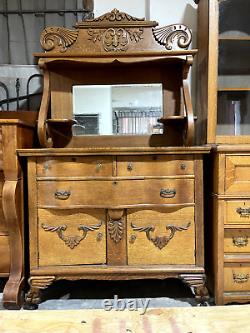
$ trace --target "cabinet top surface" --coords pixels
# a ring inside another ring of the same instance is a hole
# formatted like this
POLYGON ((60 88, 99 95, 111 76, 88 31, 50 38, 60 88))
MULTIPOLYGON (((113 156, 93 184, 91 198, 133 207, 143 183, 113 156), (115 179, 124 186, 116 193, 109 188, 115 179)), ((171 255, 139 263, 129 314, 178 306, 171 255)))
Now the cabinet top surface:
POLYGON ((183 147, 122 147, 116 148, 110 147, 82 148, 64 148, 32 149, 21 149, 17 150, 18 156, 54 156, 77 155, 115 155, 129 155, 138 154, 142 155, 149 154, 205 154, 210 153, 211 147, 207 145, 208 146, 183 147))

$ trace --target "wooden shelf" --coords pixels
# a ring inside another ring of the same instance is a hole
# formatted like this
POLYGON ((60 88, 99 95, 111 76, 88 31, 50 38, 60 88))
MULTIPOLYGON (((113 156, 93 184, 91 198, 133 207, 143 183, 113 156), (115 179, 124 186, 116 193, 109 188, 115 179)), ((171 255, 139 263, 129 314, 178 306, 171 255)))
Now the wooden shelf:
POLYGON ((235 92, 240 91, 238 92, 250 91, 250 87, 246 88, 248 87, 234 88, 236 87, 226 88, 225 88, 221 87, 223 88, 218 88, 218 92, 230 92, 237 91, 235 92))
MULTIPOLYGON (((162 118, 158 119, 158 122, 161 123, 165 124, 173 122, 185 122, 187 118, 186 116, 169 116, 171 117, 162 118)), ((198 117, 194 116, 194 120, 197 120, 197 118, 198 117)))
POLYGON ((250 41, 250 35, 249 37, 245 36, 229 36, 227 37, 220 37, 218 38, 220 42, 221 41, 250 41))

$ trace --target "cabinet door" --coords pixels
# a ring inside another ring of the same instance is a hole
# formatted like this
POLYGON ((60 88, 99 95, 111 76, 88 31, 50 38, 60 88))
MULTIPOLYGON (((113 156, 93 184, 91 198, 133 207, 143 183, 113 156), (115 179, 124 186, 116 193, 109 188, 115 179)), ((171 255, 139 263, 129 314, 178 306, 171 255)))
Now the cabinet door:
POLYGON ((128 237, 127 236, 128 246, 128 264, 131 265, 169 264, 170 265, 195 264, 195 236, 194 213, 194 207, 186 207, 178 210, 173 209, 165 211, 161 210, 128 210, 127 215, 128 237))
POLYGON ((106 263, 106 218, 104 210, 58 210, 38 209, 38 240, 39 266, 66 265, 102 264, 106 263))

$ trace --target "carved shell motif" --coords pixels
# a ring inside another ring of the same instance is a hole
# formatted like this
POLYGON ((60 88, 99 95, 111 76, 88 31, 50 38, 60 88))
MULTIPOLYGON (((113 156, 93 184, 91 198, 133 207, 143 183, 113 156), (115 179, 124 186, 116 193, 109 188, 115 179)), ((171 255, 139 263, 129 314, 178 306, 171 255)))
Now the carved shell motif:
POLYGON ((167 50, 187 49, 190 44, 192 40, 192 35, 191 30, 186 26, 181 24, 171 25, 163 27, 155 28, 153 28, 153 35, 156 41, 160 44, 166 47, 167 50))
POLYGON ((53 50, 56 46, 60 46, 60 52, 65 52, 67 49, 69 47, 75 42, 78 36, 78 30, 72 30, 62 27, 49 27, 45 29, 42 31, 40 41, 42 47, 45 51, 49 51, 53 50))

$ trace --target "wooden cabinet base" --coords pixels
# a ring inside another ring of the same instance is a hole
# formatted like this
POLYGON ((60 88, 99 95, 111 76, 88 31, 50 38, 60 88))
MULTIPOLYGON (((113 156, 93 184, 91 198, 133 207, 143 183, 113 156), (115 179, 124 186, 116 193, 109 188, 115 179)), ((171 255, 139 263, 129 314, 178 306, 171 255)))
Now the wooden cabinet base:
POLYGON ((39 304, 41 291, 57 280, 79 280, 84 279, 109 280, 157 279, 177 278, 190 287, 198 302, 203 303, 208 299, 204 271, 202 171, 203 171, 202 154, 210 150, 192 147, 193 148, 179 148, 177 154, 175 148, 152 148, 146 154, 144 148, 137 148, 131 152, 110 148, 107 155, 106 149, 55 149, 49 151, 43 150, 19 150, 19 155, 28 157, 29 223, 30 271, 30 290, 25 298, 28 305, 39 304), (101 161, 112 163, 112 167, 105 168, 105 175, 93 173, 90 166, 96 166, 101 161), (165 164, 168 175, 159 175, 152 165, 155 160, 165 164), (74 174, 66 176, 63 168, 57 168, 58 165, 64 166, 69 162, 74 174), (129 175, 132 160, 136 174, 129 175), (180 167, 180 161, 185 157, 185 166, 180 167), (122 169, 122 177, 118 171, 122 169))
POLYGON ((95 269, 91 268, 84 274, 78 275, 69 275, 65 276, 65 272, 58 276, 54 275, 32 275, 29 280, 30 289, 25 298, 25 309, 36 309, 41 300, 42 291, 58 280, 80 280, 84 279, 107 280, 120 280, 151 279, 160 279, 175 278, 180 280, 189 287, 197 302, 197 305, 205 305, 209 299, 209 295, 205 283, 206 278, 204 273, 198 273, 198 271, 204 271, 201 267, 201 269, 194 268, 192 274, 191 272, 183 274, 183 270, 181 268, 182 273, 174 272, 173 273, 172 268, 161 266, 160 268, 153 266, 128 268, 124 269, 124 267, 116 267, 96 268, 99 274, 96 274, 95 269))

